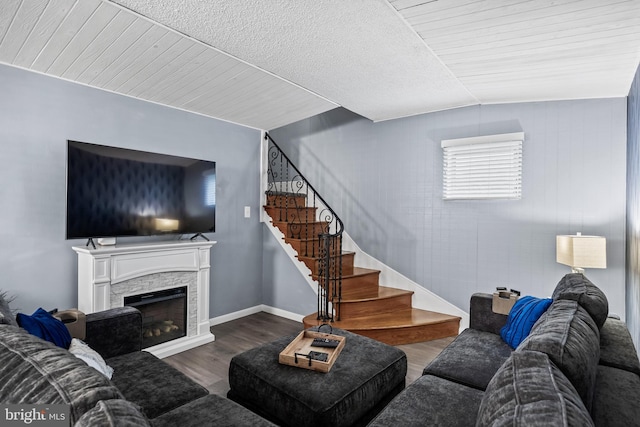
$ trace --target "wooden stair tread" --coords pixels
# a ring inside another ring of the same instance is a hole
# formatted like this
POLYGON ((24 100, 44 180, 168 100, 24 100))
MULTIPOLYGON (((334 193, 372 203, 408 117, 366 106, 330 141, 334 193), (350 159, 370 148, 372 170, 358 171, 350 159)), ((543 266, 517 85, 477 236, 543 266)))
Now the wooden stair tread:
MULTIPOLYGON (((317 256, 309 256, 297 255, 297 258, 302 259, 314 260, 318 260, 322 258, 323 257, 317 256)), ((353 255, 355 255, 355 252, 349 251, 343 251, 342 254, 342 256, 353 255)), ((335 254, 333 255, 330 256, 332 257, 336 257, 340 255, 335 254)))
POLYGON ((372 300, 383 299, 396 297, 402 295, 411 295, 415 292, 394 288, 379 286, 376 292, 372 292, 366 289, 356 289, 348 291, 344 291, 342 294, 342 303, 371 301, 372 300))
MULTIPOLYGON (((353 332, 374 329, 390 329, 405 328, 420 325, 429 325, 455 321, 458 322, 461 318, 459 317, 435 312, 412 308, 389 313, 381 313, 374 316, 369 316, 358 318, 346 319, 338 321, 334 321, 331 325, 334 327, 348 330, 353 332)), ((316 320, 317 312, 303 318, 305 323, 316 324, 322 323, 316 320)))
MULTIPOLYGON (((362 276, 374 274, 379 274, 380 270, 369 269, 365 268, 359 267, 354 266, 354 270, 353 274, 347 275, 343 275, 342 277, 343 281, 345 279, 362 276)), ((312 278, 316 279, 319 277, 315 274, 312 278)))
POLYGON ((325 225, 329 223, 326 221, 284 221, 272 220, 273 225, 274 224, 291 225, 325 225))
POLYGON ((264 193, 268 196, 292 196, 307 197, 305 193, 301 193, 288 191, 280 191, 282 190, 274 191, 268 191, 268 190, 264 193))
POLYGON ((292 241, 300 243, 303 242, 319 242, 320 240, 319 238, 315 237, 305 238, 301 238, 287 237, 285 236, 284 240, 287 241, 292 241))
POLYGON ((284 239, 288 244, 291 240, 292 241, 296 243, 311 242, 319 242, 322 240, 321 239, 315 236, 311 237, 289 237, 285 236, 284 239))
POLYGON ((379 274, 380 270, 371 269, 360 267, 354 267, 354 272, 353 276, 363 275, 370 274, 379 274))
POLYGON ((293 209, 302 210, 317 210, 317 207, 309 206, 281 206, 267 205, 263 205, 264 210, 265 209, 283 209, 295 210, 293 209))

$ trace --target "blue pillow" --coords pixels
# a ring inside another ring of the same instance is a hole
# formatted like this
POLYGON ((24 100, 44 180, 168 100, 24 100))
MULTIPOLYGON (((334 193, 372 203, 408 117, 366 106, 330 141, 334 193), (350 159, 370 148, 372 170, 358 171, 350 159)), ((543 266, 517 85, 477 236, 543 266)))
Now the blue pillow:
POLYGON ((48 312, 42 308, 38 308, 31 316, 20 313, 17 316, 17 321, 20 327, 24 328, 29 333, 45 340, 49 341, 62 348, 68 349, 72 338, 69 331, 62 321, 54 317, 48 312))
POLYGON ((535 323, 539 318, 548 308, 551 304, 553 300, 549 298, 542 299, 531 296, 526 296, 517 300, 509 313, 506 325, 501 329, 500 334, 503 340, 514 349, 527 337, 535 323))

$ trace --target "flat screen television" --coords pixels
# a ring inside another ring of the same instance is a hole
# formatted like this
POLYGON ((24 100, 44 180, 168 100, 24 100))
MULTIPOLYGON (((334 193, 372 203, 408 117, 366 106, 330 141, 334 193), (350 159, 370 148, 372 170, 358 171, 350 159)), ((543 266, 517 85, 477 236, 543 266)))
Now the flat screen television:
POLYGON ((197 234, 215 231, 216 188, 216 163, 211 161, 112 147, 75 141, 67 141, 67 172, 66 239, 129 236, 146 236, 164 234, 197 234))

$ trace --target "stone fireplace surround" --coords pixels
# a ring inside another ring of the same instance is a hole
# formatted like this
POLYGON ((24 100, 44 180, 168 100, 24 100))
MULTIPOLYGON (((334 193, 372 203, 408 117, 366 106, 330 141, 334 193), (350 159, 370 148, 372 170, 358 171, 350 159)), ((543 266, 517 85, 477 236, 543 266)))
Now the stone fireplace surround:
POLYGON ((146 244, 100 246, 96 249, 85 247, 72 247, 78 257, 78 309, 86 313, 96 312, 124 305, 124 297, 159 290, 187 286, 187 336, 144 349, 159 357, 166 357, 212 341, 216 338, 210 333, 209 309, 210 248, 217 242, 171 241, 146 244))

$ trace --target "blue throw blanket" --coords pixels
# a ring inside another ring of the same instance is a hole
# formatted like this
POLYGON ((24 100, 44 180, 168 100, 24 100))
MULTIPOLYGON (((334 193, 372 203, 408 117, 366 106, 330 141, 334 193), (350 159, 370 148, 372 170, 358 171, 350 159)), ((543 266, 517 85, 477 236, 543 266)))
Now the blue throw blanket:
POLYGON ((51 342, 60 347, 68 349, 72 338, 69 331, 62 321, 54 317, 48 312, 42 308, 38 308, 31 316, 20 313, 17 316, 17 323, 31 334, 51 342))

